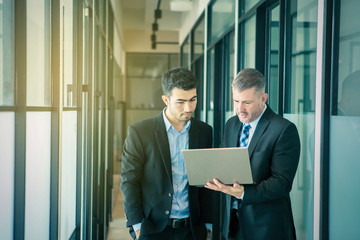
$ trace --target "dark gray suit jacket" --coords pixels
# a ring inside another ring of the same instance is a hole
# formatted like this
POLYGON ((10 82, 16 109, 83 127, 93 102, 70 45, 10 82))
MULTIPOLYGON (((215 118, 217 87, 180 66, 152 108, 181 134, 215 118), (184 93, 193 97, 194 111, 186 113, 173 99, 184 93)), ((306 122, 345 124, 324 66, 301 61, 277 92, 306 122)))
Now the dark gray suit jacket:
MULTIPOLYGON (((145 235, 163 231, 167 224, 172 204, 172 196, 173 192, 171 162, 169 143, 162 113, 156 117, 144 120, 133 125, 129 126, 128 133, 124 146, 122 158, 121 188, 124 199, 124 205, 128 228, 140 222, 142 222, 141 233, 145 235)), ((205 239, 206 235, 206 229, 204 223, 211 223, 211 191, 207 189, 189 186, 189 192, 188 190, 191 226, 195 239, 205 239)), ((191 119, 191 126, 189 132, 189 148, 212 148, 212 127, 196 119, 191 119)))
MULTIPOLYGON (((289 193, 292 187, 293 180, 297 169, 300 152, 300 142, 298 132, 295 125, 289 121, 275 114, 268 106, 258 124, 248 147, 254 183, 253 185, 244 185, 245 190, 244 199, 239 201, 239 217, 243 239, 254 239, 258 240, 267 239, 296 239, 294 224, 289 193)), ((242 124, 239 120, 238 115, 227 120, 222 147, 234 147, 238 146, 240 132, 242 128, 242 124)), ((226 239, 228 235, 231 203, 231 196, 223 194, 223 197, 222 236, 226 239)))

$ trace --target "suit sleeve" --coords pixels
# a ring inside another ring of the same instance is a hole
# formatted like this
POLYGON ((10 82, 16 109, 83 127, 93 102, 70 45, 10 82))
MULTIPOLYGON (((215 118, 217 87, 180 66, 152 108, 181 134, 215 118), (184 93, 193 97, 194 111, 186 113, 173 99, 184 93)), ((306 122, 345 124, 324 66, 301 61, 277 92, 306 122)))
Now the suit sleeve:
POLYGON ((144 156, 144 151, 139 136, 134 127, 129 126, 128 131, 128 136, 125 141, 122 158, 121 186, 121 190, 123 195, 124 201, 124 206, 125 212, 127 219, 127 225, 128 227, 138 223, 142 222, 144 215, 142 206, 141 195, 141 182, 143 165, 145 157, 144 156))
POLYGON ((299 160, 300 150, 300 142, 298 133, 295 125, 291 123, 284 128, 277 141, 270 156, 255 156, 256 152, 252 157, 252 160, 256 160, 256 158, 268 157, 270 162, 270 177, 254 185, 245 185, 245 193, 243 201, 243 204, 249 204, 269 201, 288 196, 292 186, 293 180, 295 176, 299 160))

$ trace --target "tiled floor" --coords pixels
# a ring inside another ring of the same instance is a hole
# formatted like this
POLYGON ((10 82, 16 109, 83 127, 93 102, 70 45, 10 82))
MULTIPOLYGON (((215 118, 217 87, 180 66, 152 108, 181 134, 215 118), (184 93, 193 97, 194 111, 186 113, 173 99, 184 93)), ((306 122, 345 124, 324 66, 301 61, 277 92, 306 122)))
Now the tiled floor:
POLYGON ((118 175, 114 175, 114 186, 117 186, 114 190, 113 194, 116 195, 116 200, 114 200, 115 202, 112 215, 113 219, 109 224, 109 229, 108 233, 107 240, 130 240, 132 239, 129 234, 125 224, 125 218, 123 206, 123 200, 121 192, 119 188, 120 176, 118 175))

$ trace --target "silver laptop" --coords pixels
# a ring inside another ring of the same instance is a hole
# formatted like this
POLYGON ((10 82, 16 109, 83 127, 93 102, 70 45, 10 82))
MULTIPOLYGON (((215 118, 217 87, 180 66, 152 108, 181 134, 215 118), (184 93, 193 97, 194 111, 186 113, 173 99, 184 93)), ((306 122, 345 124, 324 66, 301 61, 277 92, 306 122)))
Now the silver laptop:
POLYGON ((252 184, 253 182, 249 158, 248 149, 237 147, 235 148, 224 148, 202 149, 191 149, 182 151, 189 182, 189 185, 201 186, 205 185, 208 180, 212 182, 212 178, 216 178, 225 184, 232 184, 237 181, 240 184, 252 184))

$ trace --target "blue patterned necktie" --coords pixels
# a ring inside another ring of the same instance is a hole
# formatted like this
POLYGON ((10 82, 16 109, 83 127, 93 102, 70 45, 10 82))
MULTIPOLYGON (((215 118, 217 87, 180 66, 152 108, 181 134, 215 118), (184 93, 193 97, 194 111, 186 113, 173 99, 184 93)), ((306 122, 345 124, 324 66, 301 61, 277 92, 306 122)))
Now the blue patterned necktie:
POLYGON ((247 147, 249 142, 249 133, 251 126, 250 124, 246 123, 243 125, 243 129, 240 137, 239 143, 240 147, 247 147))

